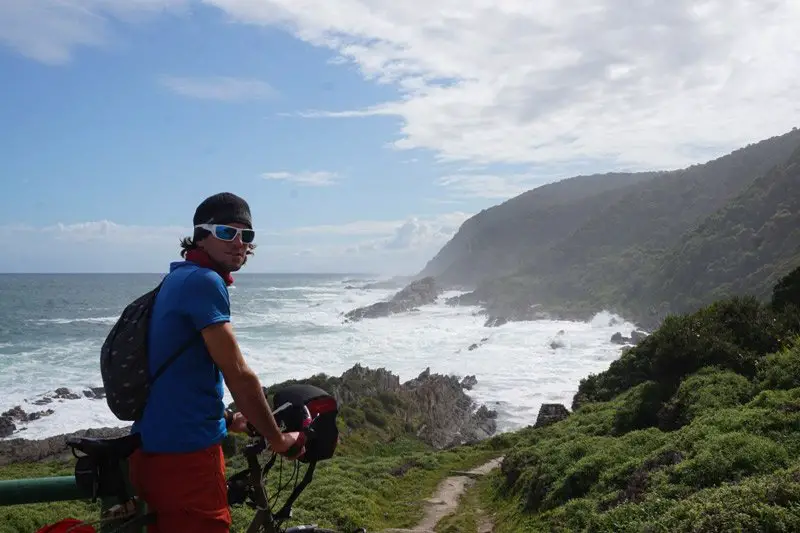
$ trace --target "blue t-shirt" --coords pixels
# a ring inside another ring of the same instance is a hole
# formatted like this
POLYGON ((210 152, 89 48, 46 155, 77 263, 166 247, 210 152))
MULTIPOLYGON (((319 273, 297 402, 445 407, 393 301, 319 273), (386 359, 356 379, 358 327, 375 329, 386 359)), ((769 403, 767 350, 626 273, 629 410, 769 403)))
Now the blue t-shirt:
POLYGON ((196 451, 220 442, 227 434, 224 417, 223 380, 221 372, 214 363, 199 332, 211 324, 230 321, 230 300, 227 288, 219 273, 187 261, 172 262, 154 304, 149 330, 149 367, 151 377, 163 363, 192 337, 196 340, 166 369, 151 387, 143 417, 134 423, 132 431, 141 433, 143 452, 175 453, 196 451))

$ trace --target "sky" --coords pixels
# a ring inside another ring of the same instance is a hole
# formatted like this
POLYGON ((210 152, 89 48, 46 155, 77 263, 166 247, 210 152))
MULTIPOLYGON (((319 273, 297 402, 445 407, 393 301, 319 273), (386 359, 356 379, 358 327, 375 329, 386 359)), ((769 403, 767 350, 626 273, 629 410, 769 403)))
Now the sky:
POLYGON ((705 1, 555 0, 335 0, 0 0, 0 272, 163 272, 178 255, 178 240, 191 232, 193 210, 206 196, 226 190, 243 196, 251 205, 259 247, 245 269, 251 272, 367 272, 410 275, 423 267, 470 216, 527 190, 574 175, 623 170, 673 169, 712 159, 744 145, 791 130, 800 122, 800 41, 794 36, 800 21, 800 2, 792 0, 709 0, 705 1))

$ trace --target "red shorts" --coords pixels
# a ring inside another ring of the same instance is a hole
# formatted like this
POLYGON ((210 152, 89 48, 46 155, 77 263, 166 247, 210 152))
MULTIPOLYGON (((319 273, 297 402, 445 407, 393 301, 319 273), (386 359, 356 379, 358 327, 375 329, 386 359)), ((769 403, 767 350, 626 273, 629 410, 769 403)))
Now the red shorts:
POLYGON ((227 501, 224 455, 220 444, 196 452, 177 454, 152 454, 136 450, 131 456, 129 462, 131 482, 138 496, 147 503, 148 511, 156 513, 156 523, 148 526, 148 533, 187 533, 192 532, 229 533, 231 517, 227 501))

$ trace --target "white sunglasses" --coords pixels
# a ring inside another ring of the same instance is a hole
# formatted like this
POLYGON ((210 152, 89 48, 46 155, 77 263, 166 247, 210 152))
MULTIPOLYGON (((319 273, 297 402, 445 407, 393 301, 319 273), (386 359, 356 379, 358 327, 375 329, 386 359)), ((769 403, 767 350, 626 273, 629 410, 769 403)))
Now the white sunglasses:
POLYGON ((218 239, 229 242, 234 240, 238 234, 241 236, 241 241, 246 244, 252 244, 255 238, 255 230, 238 228, 232 226, 220 224, 198 224, 193 227, 206 230, 210 232, 218 239))

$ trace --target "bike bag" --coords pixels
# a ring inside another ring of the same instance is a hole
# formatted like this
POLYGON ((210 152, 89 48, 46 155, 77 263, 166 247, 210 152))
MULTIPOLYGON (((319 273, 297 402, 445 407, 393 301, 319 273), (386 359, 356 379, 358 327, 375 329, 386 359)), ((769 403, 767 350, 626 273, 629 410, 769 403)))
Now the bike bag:
POLYGON ((314 421, 313 432, 306 444, 306 452, 300 462, 309 463, 329 459, 333 456, 339 441, 339 432, 337 424, 338 406, 336 399, 325 391, 315 386, 307 384, 294 384, 283 387, 273 394, 273 414, 278 425, 282 432, 302 431, 307 417, 305 407, 314 421))

